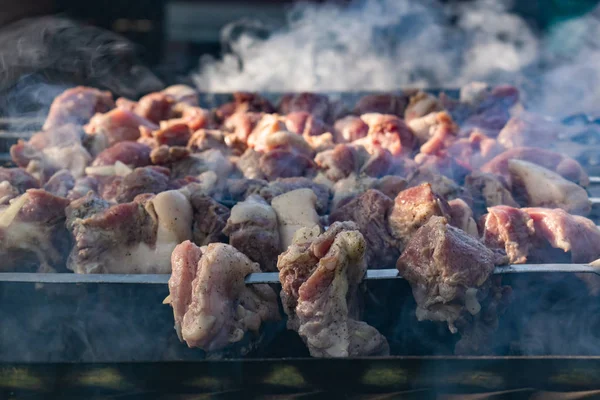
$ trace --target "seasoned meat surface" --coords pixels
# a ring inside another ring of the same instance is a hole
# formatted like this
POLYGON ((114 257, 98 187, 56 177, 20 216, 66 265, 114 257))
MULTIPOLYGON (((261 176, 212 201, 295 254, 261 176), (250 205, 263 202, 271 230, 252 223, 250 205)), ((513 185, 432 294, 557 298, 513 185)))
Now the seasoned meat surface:
POLYGON ((240 342, 248 333, 258 336, 262 323, 280 319, 277 301, 277 294, 266 284, 246 285, 244 279, 247 274, 260 271, 259 266, 229 244, 213 243, 201 249, 189 241, 184 241, 175 248, 171 257, 172 273, 169 282, 169 297, 165 302, 170 303, 174 311, 175 328, 180 340, 186 342, 189 347, 197 347, 209 352, 215 352, 240 342))
POLYGON ((276 271, 277 258, 280 253, 280 242, 277 215, 273 209, 262 197, 255 195, 251 195, 245 201, 237 203, 231 210, 231 214, 223 231, 229 238, 229 243, 234 247, 249 257, 252 261, 257 262, 260 266, 262 271, 276 271))
POLYGON ((407 189, 401 192, 396 196, 392 210, 389 216, 389 225, 391 234, 405 246, 417 230, 428 222, 432 216, 449 217, 451 211, 448 203, 434 192, 430 184, 426 183, 419 186, 407 189))
POLYGON ((374 269, 389 268, 395 264, 400 254, 400 242, 390 234, 388 223, 388 217, 394 204, 393 200, 378 190, 370 189, 364 193, 340 207, 330 214, 329 223, 351 221, 355 223, 363 236, 367 245, 366 250, 366 259, 368 267, 374 269))
POLYGON ((481 308, 477 298, 477 290, 486 282, 496 265, 506 262, 506 257, 492 251, 481 242, 461 230, 450 225, 445 217, 432 216, 413 236, 407 244, 397 263, 397 267, 400 273, 411 285, 417 305, 417 318, 421 321, 426 320, 446 322, 453 333, 458 332, 455 323, 464 310, 476 315, 481 308))
POLYGON ((65 255, 68 251, 69 241, 68 234, 65 228, 65 208, 70 203, 67 199, 53 195, 42 189, 27 189, 25 193, 13 199, 9 205, 0 206, 0 256, 2 260, 0 267, 0 272, 14 271, 23 272, 53 272, 64 269, 65 255))
POLYGON ((145 196, 143 200, 110 206, 98 200, 93 200, 94 195, 90 194, 71 203, 66 211, 70 231, 75 243, 67 264, 68 268, 77 273, 169 273, 171 268, 169 260, 172 252, 176 245, 191 238, 192 208, 187 198, 178 191, 166 191, 154 196, 145 196))
POLYGON ((78 86, 67 90, 55 98, 50 108, 48 116, 42 129, 47 130, 60 127, 64 125, 71 124, 82 125, 86 123, 97 113, 104 113, 115 107, 112 95, 110 92, 82 86, 78 86))
POLYGON ((366 242, 354 223, 348 222, 334 224, 324 233, 318 236, 318 231, 303 229, 294 242, 280 257, 277 265, 282 286, 281 294, 284 310, 288 316, 288 328, 297 331, 306 344, 313 357, 342 357, 380 355, 389 354, 389 347, 386 339, 374 328, 360 320, 360 284, 367 269, 365 257, 366 242))
POLYGON ((516 197, 523 200, 524 205, 532 207, 560 208, 572 214, 587 215, 591 210, 591 204, 585 189, 552 171, 535 164, 526 161, 518 160, 509 160, 508 163, 509 170, 513 184, 513 191, 516 197))

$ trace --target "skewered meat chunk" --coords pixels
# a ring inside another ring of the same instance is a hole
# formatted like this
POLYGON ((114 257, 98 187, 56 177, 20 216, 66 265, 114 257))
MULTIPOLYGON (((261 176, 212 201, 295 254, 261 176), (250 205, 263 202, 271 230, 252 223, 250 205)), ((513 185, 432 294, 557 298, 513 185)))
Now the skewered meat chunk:
POLYGON ((161 121, 169 119, 174 116, 172 108, 175 104, 175 99, 163 92, 154 92, 141 97, 135 108, 134 112, 143 118, 157 124, 161 121))
POLYGON ((0 167, 0 205, 7 204, 12 199, 22 194, 27 190, 39 187, 39 182, 32 176, 24 170, 20 168, 8 168, 0 167))
POLYGON ((305 177, 295 177, 293 178, 280 178, 270 183, 259 191, 260 196, 269 202, 274 198, 285 193, 295 190, 304 188, 311 189, 317 197, 316 205, 316 209, 319 214, 325 214, 329 207, 330 190, 327 186, 317 183, 305 177))
POLYGON ((97 113, 104 113, 115 107, 112 95, 110 92, 82 86, 78 86, 67 90, 55 98, 50 108, 48 116, 42 129, 47 130, 58 128, 64 125, 71 124, 82 125, 86 123, 97 113))
POLYGON ((504 249, 509 258, 509 262, 513 264, 526 262, 530 250, 535 232, 533 221, 527 213, 517 208, 500 205, 488 208, 488 214, 484 215, 482 223, 483 227, 482 239, 489 248, 495 248, 504 249))
POLYGON ((93 161, 92 166, 114 165, 118 161, 133 168, 144 167, 151 164, 150 155, 151 149, 147 145, 130 141, 122 141, 115 144, 99 153, 93 161))
POLYGON ((407 189, 401 192, 396 196, 392 210, 389 216, 389 225, 391 234, 405 246, 418 229, 424 225, 434 216, 445 217, 449 217, 451 211, 448 203, 434 192, 430 184, 426 183, 419 186, 407 189))
POLYGON ((74 186, 68 194, 67 198, 71 201, 78 199, 86 195, 91 192, 98 194, 100 183, 95 177, 91 176, 87 176, 80 178, 76 179, 74 186))
POLYGON ((416 138, 408 126, 399 118, 393 115, 377 114, 365 114, 360 117, 370 127, 367 136, 353 143, 363 145, 371 154, 378 149, 383 149, 387 150, 393 155, 410 154, 416 145, 416 138))
POLYGON ((307 112, 293 112, 285 116, 285 125, 287 130, 303 136, 319 136, 330 130, 324 122, 307 112))
POLYGON ((272 207, 262 198, 256 195, 251 195, 245 201, 237 203, 231 210, 231 214, 223 231, 229 238, 229 243, 252 260, 260 265, 262 271, 277 271, 277 258, 280 253, 280 245, 277 216, 272 207))
POLYGON ((12 159, 17 166, 25 169, 42 183, 46 182, 56 171, 67 168, 76 178, 83 176, 85 168, 91 162, 92 158, 88 152, 81 144, 80 128, 73 125, 64 125, 60 127, 34 134, 27 143, 21 140, 10 148, 10 152, 12 159))
POLYGON ((168 121, 161 121, 159 129, 154 130, 144 127, 140 128, 140 137, 138 141, 147 145, 152 148, 154 148, 162 145, 177 146, 186 146, 190 139, 192 132, 188 125, 182 121, 177 119, 173 119, 168 121))
POLYGON ((452 225, 464 231, 475 238, 479 236, 478 228, 476 223, 473 217, 473 212, 464 200, 460 199, 453 199, 448 202, 450 209, 450 220, 452 225))
POLYGON ((275 321, 280 318, 276 293, 267 285, 262 284, 246 286, 244 279, 249 273, 260 272, 259 266, 232 246, 220 243, 213 243, 201 249, 187 240, 176 247, 171 257, 172 273, 169 282, 169 290, 170 294, 164 303, 170 303, 173 309, 176 331, 180 340, 186 342, 189 347, 198 347, 208 352, 216 352, 241 341, 248 332, 258 336, 262 323, 269 321, 275 321))
POLYGON ((484 232, 483 239, 490 247, 504 247, 512 263, 535 262, 539 263, 550 262, 565 262, 582 263, 591 262, 599 258, 600 231, 591 220, 584 217, 569 214, 562 209, 528 208, 517 209, 505 206, 497 206, 489 209, 489 214, 483 217, 484 232))
POLYGON ((86 135, 85 141, 87 146, 92 154, 96 155, 115 144, 124 141, 136 141, 140 136, 140 129, 157 130, 158 126, 151 122, 131 112, 117 108, 105 114, 96 114, 84 128, 86 135))
POLYGON ((197 93, 195 89, 186 85, 178 84, 167 87, 163 91, 162 89, 162 93, 173 98, 175 102, 179 103, 183 103, 192 106, 199 106, 197 93))
POLYGON ((500 255, 487 248, 483 243, 449 224, 445 217, 433 216, 411 237, 397 263, 397 267, 400 273, 411 285, 417 305, 416 315, 419 321, 428 320, 446 322, 452 333, 457 333, 455 322, 465 310, 472 314, 477 314, 481 308, 477 294, 479 288, 488 280, 495 266, 506 262, 506 257, 500 255))
POLYGON ((316 209, 317 198, 315 194, 311 189, 304 188, 291 191, 278 196, 272 199, 271 204, 277 216, 279 226, 280 246, 281 251, 286 250, 293 242, 294 236, 299 229, 304 228, 312 229, 316 226, 320 232, 320 221, 316 209))
MULTIPOLYGON (((584 217, 570 214, 561 209, 531 208, 523 208, 522 211, 527 212, 533 221, 536 237, 550 244, 552 248, 562 250, 564 255, 570 254, 569 260, 574 263, 585 263, 594 261, 600 257, 600 231, 592 221, 584 217)), ((537 262, 552 262, 556 260, 555 255, 550 252, 544 251, 543 247, 538 245, 534 250, 533 259, 537 262)))
POLYGON ((561 208, 572 214, 587 215, 591 210, 591 204, 588 198, 587 192, 583 188, 572 182, 565 179, 556 173, 540 166, 532 163, 520 160, 508 160, 509 170, 513 184, 513 192, 518 199, 523 198, 526 205, 532 207, 561 208))
POLYGON ((480 215, 484 214, 487 208, 499 205, 506 205, 512 207, 520 207, 514 199, 511 193, 503 184, 497 176, 492 174, 478 172, 474 172, 465 178, 465 189, 471 194, 473 201, 473 209, 476 215, 480 215))
POLYGON ((316 231, 305 229, 297 236, 295 241, 280 257, 278 262, 279 276, 282 287, 281 296, 285 312, 288 316, 288 328, 297 331, 306 344, 313 357, 340 357, 382 355, 390 354, 387 339, 374 328, 360 320, 360 285, 367 268, 365 258, 366 242, 353 222, 333 223, 326 232, 318 236, 316 231))
POLYGON ((587 186, 589 183, 589 177, 578 162, 567 156, 548 150, 538 148, 526 147, 517 147, 508 150, 498 155, 481 167, 481 172, 491 173, 500 176, 506 184, 508 188, 512 188, 512 181, 510 175, 508 163, 509 160, 521 160, 530 162, 541 166, 557 173, 563 177, 576 183, 582 186, 587 186))
POLYGON ((53 175, 44 186, 43 189, 55 196, 60 197, 66 198, 75 185, 75 180, 70 171, 66 170, 60 170, 53 175))
POLYGON ((115 193, 115 201, 119 203, 125 203, 133 201, 137 195, 149 193, 156 194, 163 192, 169 189, 169 170, 161 167, 144 167, 137 168, 127 175, 120 181, 115 193))
POLYGON ((337 143, 350 143, 367 136, 370 127, 359 117, 355 116, 346 116, 346 117, 339 119, 335 122, 333 130, 334 140, 337 143))
POLYGON ((69 242, 68 233, 64 227, 65 219, 65 208, 70 202, 62 197, 55 196, 41 189, 28 189, 25 193, 13 199, 9 205, 0 208, 0 256, 2 260, 0 271, 43 272, 54 272, 58 269, 64 268, 65 255, 68 250, 69 242))
POLYGON ((223 123, 222 128, 223 129, 230 133, 226 135, 226 142, 229 147, 236 149, 242 152, 246 150, 249 137, 258 123, 262 118, 262 114, 246 112, 247 113, 236 113, 227 118, 223 123))
POLYGON ((179 191, 168 191, 155 195, 144 196, 136 201, 112 206, 91 194, 72 202, 66 210, 68 227, 73 236, 75 243, 67 264, 68 268, 78 273, 169 273, 171 268, 169 260, 172 252, 176 245, 191 238, 192 208, 188 199, 179 191))
POLYGON ((479 130, 475 129, 468 138, 462 138, 457 140, 448 147, 447 152, 448 156, 452 157, 464 164, 470 166, 472 170, 476 171, 486 163, 498 155, 505 151, 505 147, 500 144, 497 140, 488 137, 479 130))
POLYGON ((333 189, 334 194, 331 203, 331 212, 344 205, 359 195, 370 189, 374 189, 378 190, 391 198, 395 198, 402 190, 406 188, 407 184, 405 179, 395 176, 387 176, 377 179, 367 176, 360 176, 353 174, 347 178, 340 180, 334 184, 333 189))
POLYGON ((192 237, 194 243, 200 246, 208 245, 210 243, 222 241, 224 238, 223 230, 226 226, 230 213, 228 208, 220 204, 208 195, 204 193, 202 186, 196 188, 192 188, 189 197, 193 213, 192 237))
POLYGON ((400 254, 400 242, 390 234, 388 226, 388 217, 394 204, 393 200, 379 191, 373 189, 369 189, 364 193, 332 212, 329 218, 329 223, 351 221, 356 223, 359 230, 365 239, 367 245, 366 252, 366 259, 368 267, 373 269, 386 268, 394 265, 400 254))

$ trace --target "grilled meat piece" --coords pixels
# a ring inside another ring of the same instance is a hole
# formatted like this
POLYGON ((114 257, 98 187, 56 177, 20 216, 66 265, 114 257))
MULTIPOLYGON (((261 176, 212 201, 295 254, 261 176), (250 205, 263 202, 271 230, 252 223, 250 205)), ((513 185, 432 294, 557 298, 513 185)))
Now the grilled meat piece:
POLYGON ((506 150, 497 140, 487 136, 477 129, 472 132, 468 138, 461 138, 452 143, 446 150, 448 156, 453 158, 461 162, 461 164, 468 165, 473 171, 477 171, 483 165, 506 150))
POLYGON ((401 244, 403 248, 419 228, 426 224, 433 216, 446 217, 450 218, 451 210, 447 202, 433 191, 430 184, 426 183, 419 186, 407 189, 401 192, 396 196, 392 210, 389 216, 389 224, 390 232, 401 244))
POLYGON ((280 257, 277 265, 282 286, 281 296, 284 309, 288 317, 288 328, 297 331, 306 344, 313 357, 342 357, 380 355, 389 355, 389 347, 386 339, 376 329, 361 321, 360 302, 360 285, 367 268, 365 257, 366 243, 357 226, 351 222, 340 223, 336 222, 322 235, 317 236, 318 232, 310 229, 303 229, 294 242, 280 257))
POLYGON ((67 262, 67 267, 77 273, 169 273, 171 268, 169 260, 172 252, 176 245, 191 238, 192 208, 188 199, 179 191, 167 191, 154 196, 144 196, 132 202, 111 206, 91 193, 71 203, 66 211, 69 229, 76 243, 67 262))
POLYGON ((260 271, 259 265, 251 260, 232 246, 220 243, 213 243, 203 248, 199 248, 189 241, 185 241, 176 247, 171 257, 172 273, 169 282, 169 296, 165 302, 170 303, 173 309, 176 331, 180 340, 186 342, 189 347, 198 347, 208 352, 218 351, 241 341, 248 332, 257 337, 263 322, 274 321, 280 319, 276 293, 267 285, 262 284, 246 286, 244 280, 247 274, 260 271))
POLYGON ((144 144, 131 141, 122 141, 115 144, 99 153, 93 161, 92 166, 114 165, 118 161, 133 168, 144 167, 151 164, 150 155, 151 148, 144 144))
POLYGON ((465 178, 465 188, 472 198, 473 202, 473 210, 476 216, 483 215, 489 207, 500 205, 506 205, 512 207, 520 207, 514 199, 510 191, 504 185, 498 176, 492 174, 479 172, 474 172, 465 178))
POLYGON ((417 317, 419 321, 428 320, 446 322, 451 332, 457 333, 455 322, 465 310, 476 315, 480 310, 478 290, 488 279, 495 266, 507 262, 506 257, 492 251, 481 242, 461 230, 450 225, 445 217, 433 216, 411 237, 397 263, 397 267, 400 273, 411 285, 417 305, 417 317))
POLYGON ((370 127, 367 136, 352 143, 363 145, 367 150, 371 154, 378 149, 383 149, 387 150, 393 155, 410 154, 416 145, 416 139, 410 128, 399 118, 393 115, 379 114, 374 113, 361 115, 361 119, 370 127))
POLYGON ((285 251, 293 242, 294 237, 297 231, 302 228, 307 228, 311 229, 316 226, 320 232, 320 221, 316 209, 317 198, 315 194, 311 189, 305 188, 291 191, 278 196, 272 199, 271 204, 277 216, 279 226, 280 244, 281 251, 285 251))
POLYGON ((378 190, 370 189, 369 190, 340 207, 330 214, 329 219, 329 223, 349 221, 353 221, 357 226, 367 243, 366 254, 367 265, 372 269, 387 268, 394 265, 400 254, 400 242, 390 234, 388 224, 388 217, 394 204, 393 200, 378 190))
POLYGON ((231 210, 231 214, 223 231, 229 238, 229 244, 248 256, 252 261, 257 262, 260 266, 262 271, 277 271, 277 258, 280 253, 280 242, 277 215, 273 209, 262 197, 255 195, 251 195, 245 201, 237 203, 231 210))
POLYGON ((347 116, 337 120, 334 125, 333 131, 335 143, 350 143, 367 136, 370 127, 360 117, 354 116, 347 116))
POLYGON ((60 170, 53 175, 44 186, 43 189, 55 196, 60 197, 66 198, 75 185, 75 180, 70 171, 66 170, 60 170))
POLYGON ((599 245, 600 239, 600 232, 592 221, 584 217, 569 214, 561 209, 533 208, 525 208, 519 209, 503 206, 489 208, 489 213, 483 217, 483 238, 487 246, 505 248, 511 263, 551 263, 562 262, 585 263, 594 261, 600 257, 599 245))
POLYGON ((331 129, 321 120, 309 113, 304 111, 299 111, 297 112, 293 112, 285 116, 285 125, 287 130, 294 133, 304 136, 318 136, 330 131, 331 129))
POLYGON ((83 176, 85 168, 93 159, 81 143, 81 133, 80 128, 74 125, 61 125, 63 126, 34 134, 28 142, 21 140, 10 148, 11 156, 16 165, 24 169, 44 184, 57 170, 65 169, 69 170, 75 178, 83 176))
POLYGON ((488 208, 488 213, 482 219, 482 238, 484 242, 488 247, 501 249, 505 250, 511 264, 525 263, 533 243, 535 232, 533 221, 527 213, 519 209, 508 206, 500 205, 488 208))
POLYGON ((68 234, 65 228, 65 208, 70 202, 64 198, 55 196, 41 189, 28 189, 25 193, 13 199, 9 205, 0 207, 0 256, 2 260, 0 271, 41 272, 53 272, 64 269, 65 255, 70 244, 68 234))
POLYGON ((86 123, 97 113, 104 113, 115 107, 112 95, 110 92, 82 86, 79 86, 74 88, 68 89, 54 99, 50 108, 49 113, 42 129, 47 130, 58 128, 64 125, 71 124, 82 125, 86 123))
POLYGON ((498 155, 481 167, 481 172, 489 173, 497 175, 501 178, 508 189, 512 188, 512 181, 509 170, 508 160, 521 160, 530 162, 555 172, 565 178, 586 187, 589 183, 589 177, 578 162, 567 156, 548 150, 530 147, 515 147, 504 152, 498 155))
POLYGON ((134 112, 141 117, 156 124, 157 124, 161 121, 175 117, 172 108, 176 103, 174 98, 163 92, 154 92, 146 95, 141 98, 136 105, 134 112))
POLYGON ((205 193, 204 188, 201 186, 197 188, 192 188, 189 197, 193 213, 192 237, 194 243, 200 246, 204 246, 214 242, 224 241, 224 237, 223 230, 226 226, 230 214, 230 210, 216 201, 205 193))
POLYGON ((12 199, 22 194, 27 190, 39 187, 39 182, 31 175, 21 168, 8 168, 0 167, 0 205, 7 204, 12 199))
POLYGON ((586 190, 574 183, 565 179, 556 173, 540 166, 529 162, 514 159, 508 161, 508 165, 513 187, 513 192, 517 199, 523 199, 523 204, 532 207, 560 208, 572 214, 587 215, 591 210, 591 205, 586 190))
MULTIPOLYGON (((571 215, 561 209, 531 208, 523 208, 522 211, 526 212, 533 220, 536 238, 550 244, 551 248, 562 250, 564 256, 571 255, 566 260, 575 263, 588 263, 600 258, 600 232, 593 221, 581 216, 571 215)), ((539 245, 534 248, 532 260, 539 263, 550 262, 555 262, 560 259, 555 257, 558 253, 544 251, 543 246, 539 245)))
POLYGON ((470 235, 474 237, 479 237, 478 229, 477 225, 473 217, 473 212, 466 202, 461 199, 453 199, 448 202, 450 209, 450 220, 452 225, 464 231, 470 235))
POLYGON ((151 131, 158 129, 158 125, 131 112, 118 108, 104 114, 96 114, 84 128, 85 131, 88 136, 86 140, 89 144, 90 151, 95 155, 118 142, 127 141, 136 141, 140 136, 140 128, 145 128, 151 131))
POLYGON ((120 180, 115 192, 115 201, 119 203, 125 203, 133 201, 136 196, 149 193, 156 194, 163 192, 169 189, 169 169, 158 167, 144 167, 137 168, 120 180))

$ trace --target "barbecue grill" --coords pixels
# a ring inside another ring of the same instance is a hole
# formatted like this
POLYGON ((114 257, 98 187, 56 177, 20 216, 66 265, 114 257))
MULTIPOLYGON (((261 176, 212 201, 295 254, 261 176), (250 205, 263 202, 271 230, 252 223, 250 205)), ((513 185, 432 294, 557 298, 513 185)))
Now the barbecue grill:
MULTIPOLYGON (((455 338, 434 324, 416 322, 410 286, 401 279, 367 281, 369 290, 391 293, 388 304, 381 304, 367 298, 366 320, 389 338, 393 356, 375 358, 311 359, 299 337, 285 329, 285 323, 273 323, 264 330, 261 346, 242 359, 232 352, 217 360, 196 349, 189 349, 179 342, 172 327, 172 309, 160 304, 167 295, 166 276, 151 275, 0 274, 0 330, 0 397, 23 396, 42 396, 49 393, 90 397, 94 395, 120 395, 126 398, 142 398, 178 394, 183 398, 194 398, 199 393, 235 398, 258 394, 318 397, 328 390, 360 398, 429 398, 442 393, 452 396, 485 394, 497 398, 555 398, 592 398, 600 395, 600 351, 599 340, 600 316, 597 297, 569 271, 547 273, 555 267, 540 265, 526 273, 504 274, 504 282, 514 288, 513 306, 502 319, 493 356, 465 357, 451 355, 455 338), (535 313, 557 316, 538 328, 550 330, 555 323, 556 332, 547 331, 550 343, 543 343, 544 338, 530 337, 520 327, 535 313), (568 324, 577 335, 568 337, 562 329, 568 324)), ((0 122, 0 161, 9 163, 8 149, 20 138, 27 139, 44 121, 33 118, 2 118, 0 122)), ((600 224, 600 177, 592 177, 589 191, 594 208, 591 218, 600 224)), ((201 94, 200 102, 203 107, 215 107, 231 99, 231 94, 201 94)), ((366 93, 330 93, 331 98, 350 105, 366 93)), ((598 174, 592 162, 579 159, 591 175, 598 174)), ((281 94, 266 92, 265 97, 276 103, 281 94)), ((450 96, 457 96, 457 90, 443 90, 450 96)), ((429 90, 435 95, 441 90, 429 90)))

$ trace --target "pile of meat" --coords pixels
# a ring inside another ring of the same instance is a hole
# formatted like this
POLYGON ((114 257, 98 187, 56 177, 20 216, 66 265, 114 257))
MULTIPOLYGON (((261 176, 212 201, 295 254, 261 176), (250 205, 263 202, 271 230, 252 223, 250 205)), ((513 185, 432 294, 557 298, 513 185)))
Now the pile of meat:
POLYGON ((396 268, 412 285, 419 320, 441 321, 461 336, 456 352, 484 353, 486 338, 493 334, 511 291, 490 276, 496 264, 560 261, 590 262, 600 257, 600 232, 586 216, 591 208, 585 187, 589 180, 580 164, 550 147, 560 135, 568 134, 568 128, 522 109, 516 88, 475 83, 462 88, 459 100, 418 91, 364 96, 353 107, 314 93, 287 94, 275 105, 255 93, 236 93, 232 101, 212 110, 200 107, 193 88, 177 85, 134 101, 88 87, 70 88, 54 100, 42 131, 10 148, 16 168, 0 168, 0 271, 56 271, 82 273, 171 273, 169 302, 173 308, 177 335, 190 346, 213 352, 241 343, 257 343, 264 323, 281 319, 276 291, 269 285, 245 286, 244 277, 251 272, 279 272, 282 287, 280 295, 288 326, 302 338, 313 356, 339 357, 389 354, 387 339, 361 319, 365 269, 396 268))

